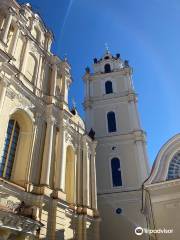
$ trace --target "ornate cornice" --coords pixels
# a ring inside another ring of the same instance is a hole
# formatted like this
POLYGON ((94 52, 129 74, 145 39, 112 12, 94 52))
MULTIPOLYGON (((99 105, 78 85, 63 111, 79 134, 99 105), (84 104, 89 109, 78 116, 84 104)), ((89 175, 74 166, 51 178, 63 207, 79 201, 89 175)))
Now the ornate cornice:
POLYGON ((0 210, 0 227, 10 229, 15 230, 19 232, 23 232, 27 234, 30 234, 35 236, 38 229, 43 226, 42 223, 39 222, 32 219, 9 212, 4 211, 0 210))

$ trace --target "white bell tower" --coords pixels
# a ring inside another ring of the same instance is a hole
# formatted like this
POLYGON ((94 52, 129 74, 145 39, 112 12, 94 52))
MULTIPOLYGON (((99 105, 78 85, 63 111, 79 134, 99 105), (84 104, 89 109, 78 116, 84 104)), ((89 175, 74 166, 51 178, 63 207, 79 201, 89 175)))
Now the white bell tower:
POLYGON ((146 152, 146 139, 144 131, 141 129, 137 107, 137 97, 132 84, 132 68, 129 66, 128 61, 124 61, 120 58, 120 54, 112 55, 107 49, 104 55, 101 59, 94 58, 93 71, 92 73, 88 67, 84 76, 85 94, 84 106, 86 114, 86 127, 88 132, 92 128, 95 132, 95 137, 98 142, 96 157, 97 180, 98 200, 98 205, 102 219, 101 228, 101 240, 117 240, 121 239, 123 240, 146 239, 145 235, 140 237, 135 235, 134 230, 137 226, 147 227, 144 217, 141 213, 141 188, 142 184, 149 174, 148 162, 146 152))

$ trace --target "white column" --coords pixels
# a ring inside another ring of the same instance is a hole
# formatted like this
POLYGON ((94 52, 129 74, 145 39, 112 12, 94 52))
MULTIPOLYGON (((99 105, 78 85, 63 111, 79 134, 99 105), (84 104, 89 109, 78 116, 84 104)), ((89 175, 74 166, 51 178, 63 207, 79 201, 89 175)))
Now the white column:
POLYGON ((43 138, 44 134, 43 134, 45 130, 45 123, 43 119, 42 118, 40 113, 36 113, 35 128, 36 128, 35 135, 34 143, 33 147, 32 162, 31 173, 31 177, 30 175, 31 180, 30 180, 32 184, 38 185, 40 181, 41 165, 41 154, 43 142, 43 138))
POLYGON ((52 70, 51 83, 51 87, 50 94, 51 96, 55 96, 56 94, 56 88, 57 74, 57 66, 55 62, 52 66, 52 70))
POLYGON ((26 37, 26 41, 24 50, 22 58, 23 59, 22 63, 20 67, 20 71, 23 73, 25 73, 26 63, 27 63, 27 59, 29 52, 29 41, 28 37, 26 37))
POLYGON ((13 44, 11 51, 11 55, 14 56, 17 45, 18 40, 20 33, 20 29, 19 31, 18 25, 17 27, 13 41, 14 41, 13 44))
POLYGON ((92 201, 91 205, 92 203, 92 208, 96 210, 97 208, 97 194, 96 179, 96 165, 95 161, 96 157, 96 152, 95 150, 96 146, 93 146, 92 152, 91 155, 91 187, 92 201))
POLYGON ((60 188, 64 193, 65 191, 65 181, 66 165, 66 151, 65 136, 65 132, 63 129, 62 142, 62 148, 61 159, 60 174, 60 188))
POLYGON ((77 149, 77 184, 76 182, 77 186, 76 191, 77 199, 77 203, 80 205, 82 205, 82 180, 81 182, 82 177, 81 179, 82 173, 82 168, 81 153, 81 147, 80 136, 79 139, 77 149))
POLYGON ((41 79, 42 67, 43 57, 41 54, 40 57, 38 67, 38 71, 36 81, 36 86, 39 90, 41 88, 41 84, 40 83, 41 79))
POLYGON ((55 178, 55 189, 60 190, 64 192, 65 192, 65 178, 66 160, 66 152, 65 135, 65 131, 64 127, 61 127, 59 132, 58 135, 58 147, 56 163, 56 168, 58 169, 57 174, 57 176, 55 178))
POLYGON ((0 85, 0 112, 1 112, 3 105, 6 93, 6 91, 7 87, 5 83, 1 80, 0 85))
POLYGON ((50 117, 47 121, 47 125, 45 141, 44 151, 43 155, 43 159, 41 177, 40 184, 45 185, 49 185, 50 176, 50 172, 52 156, 53 142, 54 124, 54 119, 50 117))
POLYGON ((75 157, 74 162, 75 160, 74 165, 74 184, 75 182, 74 187, 74 199, 73 199, 75 204, 77 204, 77 153, 78 155, 77 151, 78 153, 77 148, 77 144, 76 146, 75 154, 74 159, 75 157))
POLYGON ((83 163, 83 206, 88 206, 88 192, 89 194, 88 190, 89 188, 87 179, 88 177, 88 171, 87 160, 88 162, 87 156, 88 158, 87 153, 87 146, 86 139, 84 139, 83 142, 83 161, 82 159, 83 163))
POLYGON ((6 44, 7 43, 7 39, 10 27, 12 21, 12 17, 13 17, 12 13, 9 13, 7 17, 6 18, 4 26, 4 30, 2 34, 3 34, 2 37, 3 42, 6 44))

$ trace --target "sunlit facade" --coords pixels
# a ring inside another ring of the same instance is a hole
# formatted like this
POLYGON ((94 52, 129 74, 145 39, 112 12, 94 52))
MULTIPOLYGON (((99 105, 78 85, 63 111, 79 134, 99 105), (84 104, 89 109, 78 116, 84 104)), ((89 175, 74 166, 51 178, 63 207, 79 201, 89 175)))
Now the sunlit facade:
POLYGON ((160 149, 150 174, 146 149, 146 135, 141 127, 137 104, 137 95, 134 89, 132 79, 132 69, 127 60, 122 60, 120 54, 112 55, 108 48, 100 59, 95 58, 92 71, 88 66, 83 78, 85 89, 84 109, 85 113, 85 124, 74 106, 71 110, 68 104, 69 87, 72 83, 71 68, 66 58, 62 59, 51 52, 51 45, 53 41, 53 34, 45 25, 41 17, 34 11, 29 3, 21 5, 15 0, 0 0, 0 240, 33 240, 37 239, 52 240, 152 240, 179 240, 180 232, 179 224, 180 220, 179 212, 180 208, 180 134, 175 135, 160 149), (161 229, 173 230, 172 234, 143 233, 141 237, 134 232, 137 227, 154 230, 161 229))
POLYGON ((97 209, 95 158, 96 141, 86 134, 84 123, 75 109, 69 111, 68 102, 68 93, 71 82, 70 66, 66 59, 62 60, 51 52, 51 44, 53 40, 53 34, 47 29, 39 15, 33 12, 30 4, 19 5, 15 0, 0 0, 0 7, 0 124, 0 239, 52 239, 99 239, 99 224, 100 220, 97 209))

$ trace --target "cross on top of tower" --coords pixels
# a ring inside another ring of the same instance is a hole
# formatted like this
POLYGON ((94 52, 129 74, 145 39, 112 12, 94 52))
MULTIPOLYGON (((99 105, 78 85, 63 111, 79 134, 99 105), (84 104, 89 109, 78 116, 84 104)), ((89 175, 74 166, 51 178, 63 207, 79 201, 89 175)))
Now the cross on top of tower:
POLYGON ((107 53, 109 53, 109 48, 108 43, 105 43, 106 54, 107 53))

